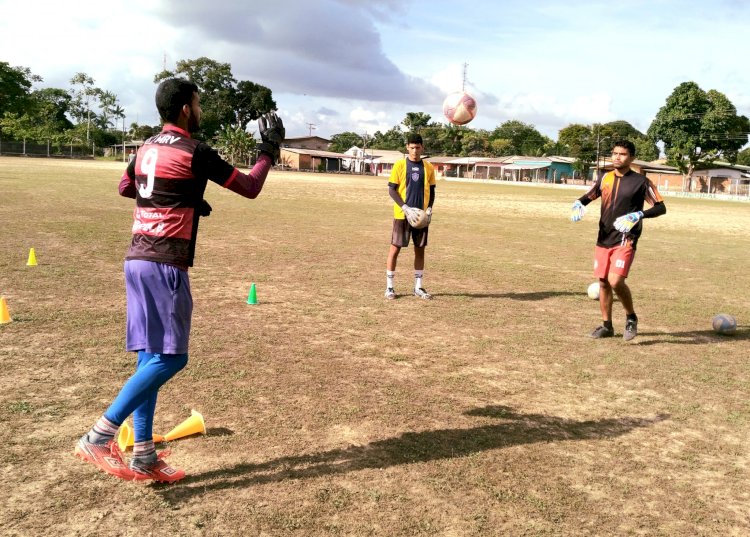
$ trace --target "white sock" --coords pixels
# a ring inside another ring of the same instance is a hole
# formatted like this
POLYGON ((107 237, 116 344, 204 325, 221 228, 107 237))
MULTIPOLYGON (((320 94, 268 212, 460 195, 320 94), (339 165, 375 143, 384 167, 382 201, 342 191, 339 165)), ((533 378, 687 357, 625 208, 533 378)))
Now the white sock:
POLYGON ((415 270, 415 289, 419 289, 423 287, 422 282, 423 274, 423 270, 415 270))
POLYGON ((387 288, 392 289, 394 288, 394 283, 395 271, 386 271, 387 281, 387 288))

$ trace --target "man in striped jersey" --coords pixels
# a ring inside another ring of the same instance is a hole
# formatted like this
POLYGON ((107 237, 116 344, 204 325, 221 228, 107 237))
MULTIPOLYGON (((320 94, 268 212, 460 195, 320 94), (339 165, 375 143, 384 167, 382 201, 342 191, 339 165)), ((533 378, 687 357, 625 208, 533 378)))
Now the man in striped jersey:
POLYGON ((615 142, 612 152, 613 170, 599 178, 588 192, 574 203, 571 215, 572 222, 580 221, 585 212, 584 207, 601 196, 601 212, 594 264, 594 273, 600 283, 599 303, 603 321, 590 335, 595 339, 615 336, 612 321, 613 289, 620 300, 626 313, 626 321, 623 339, 628 342, 636 336, 638 319, 634 309, 631 292, 625 281, 634 258, 637 242, 642 232, 642 219, 658 217, 666 213, 666 207, 655 185, 646 177, 631 170, 630 166, 635 157, 635 145, 626 139, 615 142), (644 203, 648 203, 652 207, 644 211, 644 203))
POLYGON ((145 142, 127 168, 119 184, 120 195, 136 199, 131 243, 124 264, 127 302, 126 350, 137 352, 137 368, 107 410, 77 444, 74 454, 110 474, 126 480, 151 480, 173 482, 183 478, 186 473, 169 465, 164 459, 164 453, 157 455, 154 444, 152 427, 158 389, 184 367, 188 360, 188 344, 193 306, 188 271, 193 264, 199 219, 210 214, 211 208, 203 198, 208 180, 253 200, 261 191, 268 173, 278 155, 285 133, 281 119, 272 111, 258 120, 262 142, 258 144, 259 158, 249 174, 244 174, 221 158, 210 146, 191 137, 200 127, 201 111, 198 87, 193 82, 180 78, 169 78, 160 83, 154 99, 164 125, 162 131, 145 142), (126 465, 114 439, 118 427, 133 413, 135 441, 132 460, 126 465))

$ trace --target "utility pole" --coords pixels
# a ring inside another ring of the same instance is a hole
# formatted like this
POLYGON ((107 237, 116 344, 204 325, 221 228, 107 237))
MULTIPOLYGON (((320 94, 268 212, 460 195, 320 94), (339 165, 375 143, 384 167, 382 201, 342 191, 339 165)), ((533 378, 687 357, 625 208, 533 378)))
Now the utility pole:
POLYGON ((363 157, 360 173, 364 174, 365 172, 365 165, 367 156, 366 153, 368 134, 366 130, 363 137, 363 157))
POLYGON ((312 123, 307 123, 307 124, 309 131, 309 136, 313 135, 312 134, 312 130, 314 130, 316 129, 316 125, 312 123))
POLYGON ((597 134, 596 157, 596 165, 595 170, 596 174, 594 178, 594 181, 598 180, 599 176, 599 172, 600 152, 600 131, 597 127, 597 134))
POLYGON ((125 130, 125 117, 123 114, 122 121, 122 129, 123 139, 122 137, 123 145, 123 162, 127 161, 126 151, 125 138, 126 135, 125 130))

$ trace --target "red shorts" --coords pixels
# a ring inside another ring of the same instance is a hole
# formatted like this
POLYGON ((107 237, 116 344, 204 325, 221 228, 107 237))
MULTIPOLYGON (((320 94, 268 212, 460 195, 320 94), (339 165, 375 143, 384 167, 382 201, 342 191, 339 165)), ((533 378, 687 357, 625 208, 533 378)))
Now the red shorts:
POLYGON ((608 248, 597 246, 595 251, 594 270, 594 276, 600 279, 606 279, 610 272, 617 274, 625 278, 627 277, 634 258, 635 251, 630 244, 626 245, 608 248))

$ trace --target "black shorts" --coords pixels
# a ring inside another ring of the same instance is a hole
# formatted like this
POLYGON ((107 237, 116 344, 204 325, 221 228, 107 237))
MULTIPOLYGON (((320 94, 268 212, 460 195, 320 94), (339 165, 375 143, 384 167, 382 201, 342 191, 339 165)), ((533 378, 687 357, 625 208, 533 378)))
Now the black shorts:
POLYGON ((398 247, 408 247, 411 236, 415 247, 426 247, 428 242, 428 234, 429 226, 421 229, 415 229, 411 227, 406 219, 394 219, 393 222, 391 244, 398 247))

